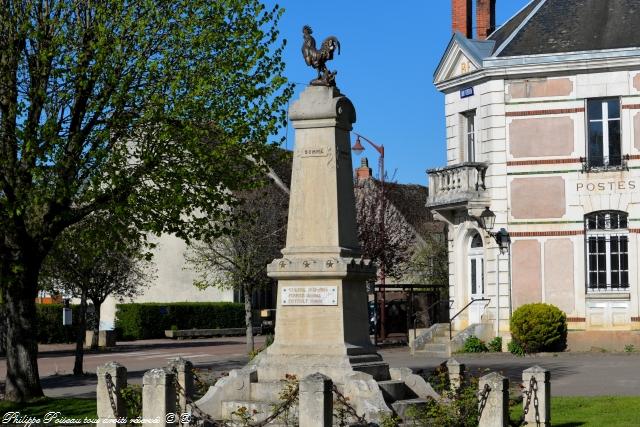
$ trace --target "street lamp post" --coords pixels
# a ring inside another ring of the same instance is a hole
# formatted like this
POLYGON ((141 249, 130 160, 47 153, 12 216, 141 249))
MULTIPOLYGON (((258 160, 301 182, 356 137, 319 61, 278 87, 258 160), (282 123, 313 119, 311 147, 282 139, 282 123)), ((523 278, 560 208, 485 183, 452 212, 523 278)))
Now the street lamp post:
MULTIPOLYGON (((380 191, 381 217, 380 236, 382 244, 385 245, 385 221, 386 203, 384 189, 385 180, 384 157, 384 145, 379 145, 365 137, 355 132, 353 132, 357 137, 352 149, 352 150, 356 155, 360 155, 365 149, 361 142, 361 139, 370 144, 379 154, 379 159, 378 163, 379 171, 379 176, 381 184, 380 191)), ((379 276, 382 293, 382 301, 380 313, 381 320, 380 335, 383 340, 386 338, 385 318, 386 308, 386 296, 385 279, 386 275, 384 262, 384 258, 380 266, 379 276)))

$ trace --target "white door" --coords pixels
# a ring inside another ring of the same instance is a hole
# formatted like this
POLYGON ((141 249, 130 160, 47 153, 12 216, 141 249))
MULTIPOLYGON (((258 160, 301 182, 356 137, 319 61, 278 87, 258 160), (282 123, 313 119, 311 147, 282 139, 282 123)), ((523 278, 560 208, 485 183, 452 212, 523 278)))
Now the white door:
MULTIPOLYGON (((469 289, 469 294, 470 298, 468 302, 484 298, 485 294, 484 269, 484 249, 482 239, 480 235, 476 234, 471 240, 469 251, 468 273, 469 289)), ((471 304, 469 308, 469 324, 480 323, 482 315, 486 306, 486 301, 479 301, 471 304)))

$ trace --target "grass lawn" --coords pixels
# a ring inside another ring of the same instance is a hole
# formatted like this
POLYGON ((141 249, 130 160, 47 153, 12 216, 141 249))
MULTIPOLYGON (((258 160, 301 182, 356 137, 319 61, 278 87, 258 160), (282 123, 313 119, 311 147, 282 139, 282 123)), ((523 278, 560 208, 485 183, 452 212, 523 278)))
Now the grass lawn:
MULTIPOLYGON (((604 397, 552 397, 551 419, 553 427, 629 427, 640 426, 640 397, 623 397, 608 396, 604 397)), ((522 404, 511 408, 511 420, 518 420, 522 414, 522 404)))
MULTIPOLYGON (((553 397, 552 402, 552 426, 557 427, 629 427, 640 426, 640 397, 553 397)), ((0 413, 3 417, 7 412, 20 412, 20 416, 29 416, 41 418, 48 412, 60 412, 64 417, 77 419, 96 418, 96 404, 95 399, 57 398, 44 398, 33 402, 17 404, 0 400, 0 413)), ((511 420, 518 420, 522 413, 522 404, 511 407, 511 420)))
POLYGON ((20 416, 25 416, 34 417, 42 419, 47 413, 54 412, 59 412, 61 417, 67 418, 80 419, 88 418, 92 419, 96 418, 96 399, 66 398, 46 398, 39 399, 26 403, 16 403, 5 401, 0 401, 0 413, 3 418, 0 418, 0 424, 8 412, 20 412, 20 416))

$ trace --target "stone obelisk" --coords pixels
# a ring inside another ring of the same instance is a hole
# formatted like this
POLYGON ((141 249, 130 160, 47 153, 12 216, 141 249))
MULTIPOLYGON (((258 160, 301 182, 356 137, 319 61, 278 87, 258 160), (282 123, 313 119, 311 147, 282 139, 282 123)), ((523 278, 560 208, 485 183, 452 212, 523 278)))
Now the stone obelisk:
POLYGON ((282 251, 283 257, 274 261, 268 267, 269 276, 278 280, 275 340, 258 364, 258 376, 261 381, 281 379, 284 372, 302 376, 317 372, 328 375, 338 382, 345 375, 353 371, 350 357, 376 353, 370 341, 367 306, 366 281, 375 277, 375 269, 369 261, 362 259, 358 243, 351 157, 350 134, 356 116, 353 104, 334 87, 309 85, 290 109, 289 116, 295 129, 295 138, 286 247, 282 251))

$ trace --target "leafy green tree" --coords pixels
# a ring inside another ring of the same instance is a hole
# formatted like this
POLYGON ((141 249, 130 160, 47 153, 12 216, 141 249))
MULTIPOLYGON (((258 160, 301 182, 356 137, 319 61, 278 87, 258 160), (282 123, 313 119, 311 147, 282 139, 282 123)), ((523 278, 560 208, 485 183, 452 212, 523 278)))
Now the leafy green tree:
POLYGON ((75 362, 73 371, 75 375, 83 375, 83 354, 85 333, 87 329, 87 302, 91 301, 94 307, 92 348, 97 348, 101 306, 108 296, 131 298, 139 294, 150 282, 152 272, 148 262, 151 258, 151 253, 146 250, 151 247, 145 244, 145 236, 126 224, 122 224, 110 215, 91 215, 80 222, 68 228, 59 236, 44 262, 38 281, 44 289, 80 298, 80 306, 77 323, 75 362))
POLYGON ((6 399, 17 401, 42 396, 37 364, 35 300, 41 266, 60 233, 92 213, 113 212, 117 219, 143 231, 175 233, 178 237, 207 239, 229 230, 229 208, 237 205, 233 191, 253 186, 254 178, 264 171, 248 158, 259 158, 267 140, 285 122, 284 108, 292 90, 283 77, 282 48, 276 27, 281 9, 268 10, 257 0, 0 0, 0 285, 6 319, 7 366, 6 399))

